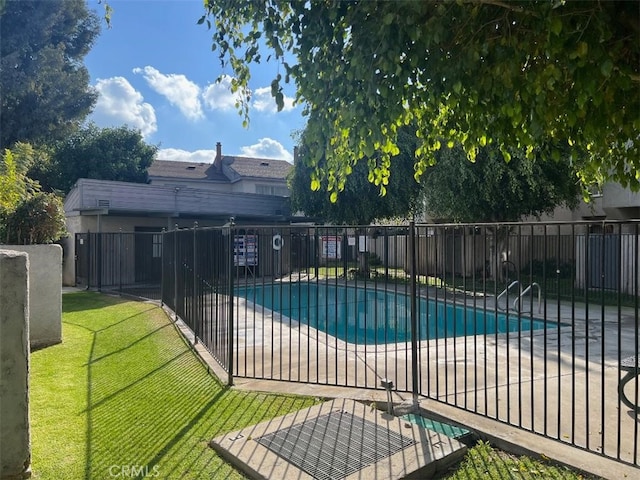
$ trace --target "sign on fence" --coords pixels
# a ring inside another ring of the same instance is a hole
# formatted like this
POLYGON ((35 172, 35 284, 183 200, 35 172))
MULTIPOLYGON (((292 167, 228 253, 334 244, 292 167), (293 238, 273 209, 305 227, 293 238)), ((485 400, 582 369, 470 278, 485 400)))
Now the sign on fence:
POLYGON ((234 239, 234 266, 258 266, 258 235, 236 235, 234 239))
POLYGON ((322 257, 328 259, 341 259, 341 246, 342 238, 338 236, 322 236, 321 239, 322 249, 321 247, 322 257))

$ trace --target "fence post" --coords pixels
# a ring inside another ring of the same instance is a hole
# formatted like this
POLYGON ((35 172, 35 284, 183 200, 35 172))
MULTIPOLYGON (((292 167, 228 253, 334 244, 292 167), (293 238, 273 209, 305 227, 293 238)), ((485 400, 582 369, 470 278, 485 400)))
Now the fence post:
POLYGON ((410 271, 410 305, 411 327, 411 346, 412 368, 412 389, 413 405, 418 406, 419 383, 418 374, 418 332, 417 305, 416 266, 415 231, 415 224, 412 220, 409 225, 410 230, 409 241, 410 271))
POLYGON ((121 296, 122 294, 122 288, 123 284, 122 280, 123 270, 123 262, 122 241, 122 230, 120 227, 118 236, 119 238, 119 247, 118 245, 119 251, 119 292, 121 296))
MULTIPOLYGON (((91 239, 91 234, 90 230, 87 230, 85 255, 86 259, 86 269, 87 283, 86 290, 90 290, 91 286, 92 264, 91 266, 92 260, 92 255, 91 248, 92 244, 91 239)), ((76 280, 77 282, 77 277, 76 280)))
POLYGON ((234 280, 233 276, 234 258, 234 221, 232 217, 228 225, 228 254, 227 258, 228 266, 228 292, 229 304, 228 327, 228 386, 233 386, 233 377, 234 373, 233 368, 234 363, 233 358, 234 352, 233 348, 234 334, 234 312, 233 305, 234 301, 233 292, 234 280))
POLYGON ((178 314, 178 257, 177 252, 178 236, 178 225, 176 222, 173 233, 174 239, 174 254, 173 258, 174 270, 173 274, 174 278, 174 300, 173 304, 174 316, 174 321, 177 322, 178 314))
POLYGON ((192 306, 194 317, 194 344, 197 344, 200 333, 201 335, 200 326, 200 318, 198 306, 197 283, 197 252, 196 239, 198 224, 195 220, 193 228, 193 281, 192 302, 192 306))
POLYGON ((165 239, 165 234, 166 232, 164 226, 161 231, 161 249, 160 253, 161 263, 161 269, 160 298, 160 303, 161 309, 165 305, 164 301, 165 277, 165 248, 166 244, 165 239))
POLYGON ((102 235, 101 231, 96 233, 97 243, 97 283, 97 287, 99 292, 103 291, 102 290, 102 235))

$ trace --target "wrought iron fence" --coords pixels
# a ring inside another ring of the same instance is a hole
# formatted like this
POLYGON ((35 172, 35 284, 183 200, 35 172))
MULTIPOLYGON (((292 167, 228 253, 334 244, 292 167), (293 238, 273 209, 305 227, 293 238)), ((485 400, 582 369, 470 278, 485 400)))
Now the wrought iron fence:
POLYGON ((638 467, 639 425, 637 408, 640 390, 637 365, 628 362, 639 353, 640 222, 584 222, 451 225, 355 226, 350 227, 234 226, 170 231, 162 235, 162 302, 176 312, 233 378, 244 377, 374 389, 393 388, 450 405, 638 467), (623 374, 631 375, 631 380, 619 391, 623 374))
POLYGON ((113 233, 78 233, 75 237, 75 253, 76 257, 75 270, 76 285, 91 289, 116 291, 120 293, 156 300, 161 300, 160 289, 163 247, 162 233, 136 232, 115 232, 113 233))

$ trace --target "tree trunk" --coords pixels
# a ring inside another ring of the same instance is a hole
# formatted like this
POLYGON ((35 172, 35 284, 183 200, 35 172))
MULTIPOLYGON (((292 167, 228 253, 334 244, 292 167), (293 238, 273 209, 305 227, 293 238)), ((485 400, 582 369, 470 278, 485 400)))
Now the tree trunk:
POLYGON ((508 269, 504 267, 508 262, 509 254, 508 250, 510 227, 506 226, 499 226, 497 227, 490 227, 489 230, 494 234, 491 236, 490 253, 490 262, 489 269, 490 277, 497 282, 502 283, 508 281, 508 269))

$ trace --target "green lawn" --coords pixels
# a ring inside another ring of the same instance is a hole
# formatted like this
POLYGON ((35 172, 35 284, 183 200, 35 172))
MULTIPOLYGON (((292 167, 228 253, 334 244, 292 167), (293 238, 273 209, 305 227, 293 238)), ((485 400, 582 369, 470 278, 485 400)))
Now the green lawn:
MULTIPOLYGON (((303 397, 239 392, 228 389, 210 374, 182 339, 161 309, 151 304, 129 301, 94 293, 83 292, 63 295, 63 343, 31 354, 31 410, 33 478, 59 480, 133 478, 199 479, 225 479, 242 478, 241 474, 220 458, 208 446, 208 441, 221 433, 234 430, 313 405, 316 400, 303 397)), ((440 478, 461 479, 485 478, 500 479, 520 478, 583 479, 580 474, 526 458, 517 458, 498 451, 481 442, 469 451, 464 461, 443 474, 440 478)))
POLYGON ((493 448, 490 444, 481 441, 468 451, 464 460, 436 478, 443 480, 483 480, 487 479, 496 480, 603 480, 590 475, 583 475, 566 467, 554 465, 545 460, 537 460, 524 456, 516 456, 493 448))
POLYGON ((315 400, 308 398, 231 391, 209 373, 177 333, 159 306, 123 300, 93 293, 75 293, 63 295, 63 344, 34 352, 31 357, 32 477, 39 479, 92 479, 131 478, 131 471, 149 473, 149 477, 177 479, 242 478, 240 474, 217 456, 206 444, 214 436, 312 405, 315 400))

